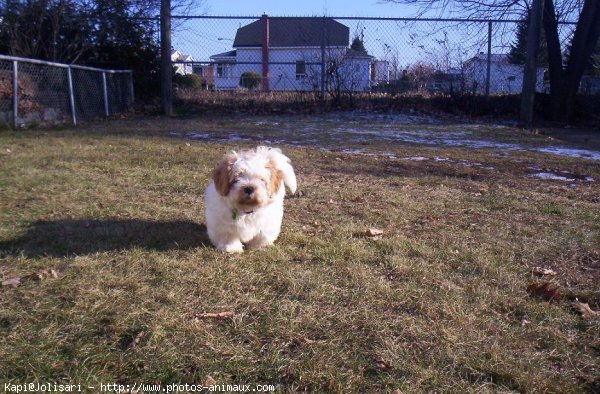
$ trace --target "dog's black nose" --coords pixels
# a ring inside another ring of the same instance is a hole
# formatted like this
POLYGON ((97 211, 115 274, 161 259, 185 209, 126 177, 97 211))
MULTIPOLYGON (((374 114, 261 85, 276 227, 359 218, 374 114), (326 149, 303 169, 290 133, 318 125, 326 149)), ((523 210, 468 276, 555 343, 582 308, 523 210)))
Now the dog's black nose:
POLYGON ((254 187, 247 186, 249 187, 244 187, 244 189, 243 190, 245 194, 250 195, 254 192, 254 187))

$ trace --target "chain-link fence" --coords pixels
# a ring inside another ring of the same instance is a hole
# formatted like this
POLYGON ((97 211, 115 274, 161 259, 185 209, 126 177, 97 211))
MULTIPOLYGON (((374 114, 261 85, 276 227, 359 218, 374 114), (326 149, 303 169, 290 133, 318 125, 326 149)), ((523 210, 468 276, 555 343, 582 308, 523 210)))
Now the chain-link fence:
MULTIPOLYGON (((439 93, 462 93, 480 95, 519 94, 522 88, 526 45, 519 41, 518 29, 522 21, 442 19, 334 17, 263 17, 173 16, 174 25, 172 62, 176 74, 198 74, 203 89, 221 91, 238 89, 303 92, 309 91, 334 94, 361 92, 394 94, 418 92, 439 93)), ((542 55, 538 67, 536 88, 538 92, 548 92, 545 62, 542 55)), ((560 25, 560 38, 565 49, 572 37, 574 24, 565 23, 560 25)), ((600 81, 599 77, 587 76, 585 93, 600 93, 600 81)))
POLYGON ((132 72, 128 70, 108 70, 22 58, 0 55, 0 122, 15 126, 37 124, 53 124, 70 122, 76 125, 78 120, 89 120, 104 116, 108 116, 124 111, 133 104, 134 98, 132 72))

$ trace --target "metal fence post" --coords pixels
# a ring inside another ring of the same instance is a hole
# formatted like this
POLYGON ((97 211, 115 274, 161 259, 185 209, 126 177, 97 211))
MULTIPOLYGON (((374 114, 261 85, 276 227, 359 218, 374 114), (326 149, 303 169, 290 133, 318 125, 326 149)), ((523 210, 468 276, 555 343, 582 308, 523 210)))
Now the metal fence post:
POLYGON ((173 96, 172 73, 173 71, 171 57, 171 0, 161 0, 160 17, 160 36, 161 66, 161 95, 163 111, 164 115, 169 116, 173 116, 173 96))
POLYGON ((104 103, 105 114, 108 118, 109 114, 108 95, 107 83, 106 78, 106 72, 102 72, 103 91, 104 103))
POLYGON ((485 92, 486 96, 489 96, 490 92, 491 76, 491 58, 492 52, 491 54, 492 48, 492 21, 489 21, 488 24, 487 50, 487 57, 486 80, 486 88, 485 92))
POLYGON ((13 125, 16 129, 18 125, 18 61, 13 59, 13 125))
POLYGON ((77 121, 75 103, 73 86, 72 75, 72 70, 70 64, 67 68, 67 77, 69 93, 69 98, 71 113, 72 122, 74 126, 77 125, 77 121))
POLYGON ((325 16, 322 17, 321 36, 321 81, 320 94, 322 101, 325 97, 325 72, 326 74, 325 66, 325 16))
POLYGON ((133 105, 135 101, 134 86, 133 77, 133 73, 132 71, 128 73, 129 75, 129 80, 130 98, 129 105, 133 105))

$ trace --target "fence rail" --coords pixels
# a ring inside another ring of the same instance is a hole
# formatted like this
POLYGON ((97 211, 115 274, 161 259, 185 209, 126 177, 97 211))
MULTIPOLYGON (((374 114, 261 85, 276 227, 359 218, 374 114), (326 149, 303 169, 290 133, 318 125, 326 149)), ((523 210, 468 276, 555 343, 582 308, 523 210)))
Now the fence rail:
POLYGON ((112 115, 124 111, 134 103, 133 75, 131 70, 110 70, 78 65, 72 65, 19 57, 0 55, 0 121, 11 124, 16 128, 22 125, 34 123, 64 123, 69 122, 76 125, 79 120, 89 120, 99 117, 112 115))

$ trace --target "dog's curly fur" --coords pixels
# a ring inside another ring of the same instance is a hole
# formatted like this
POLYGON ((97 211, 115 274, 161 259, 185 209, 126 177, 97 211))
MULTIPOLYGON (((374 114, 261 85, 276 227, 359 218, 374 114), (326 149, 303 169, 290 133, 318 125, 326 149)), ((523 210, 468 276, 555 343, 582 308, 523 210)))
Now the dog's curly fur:
POLYGON ((212 173, 212 180, 205 191, 205 217, 209 238, 217 249, 227 252, 243 252, 244 244, 249 248, 260 248, 273 244, 280 232, 283 215, 283 203, 286 185, 293 194, 296 190, 296 177, 289 158, 282 154, 279 149, 260 146, 254 149, 238 152, 233 151, 226 154, 212 173))

